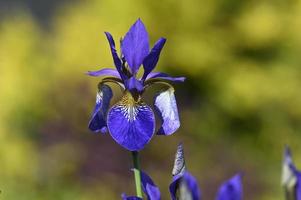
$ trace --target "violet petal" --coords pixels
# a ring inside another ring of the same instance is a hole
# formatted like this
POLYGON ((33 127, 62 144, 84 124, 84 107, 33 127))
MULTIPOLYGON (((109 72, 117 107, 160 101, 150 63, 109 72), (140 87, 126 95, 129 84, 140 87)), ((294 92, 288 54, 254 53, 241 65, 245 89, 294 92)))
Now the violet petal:
POLYGON ((182 174, 181 174, 174 176, 172 182, 169 187, 170 192, 172 199, 173 200, 181 199, 185 199, 200 200, 201 198, 201 192, 198 185, 197 180, 191 174, 186 171, 182 174))
POLYGON ((229 180, 223 183, 219 189, 216 198, 216 200, 241 200, 242 198, 242 189, 241 178, 241 174, 237 174, 229 180))
POLYGON ((145 57, 148 55, 149 51, 149 43, 148 34, 145 27, 143 23, 139 18, 131 27, 123 39, 121 47, 123 55, 124 55, 133 75, 136 74, 145 57))
POLYGON ((129 92, 126 92, 122 99, 110 109, 107 119, 107 125, 110 133, 114 140, 119 144, 125 148, 131 151, 137 151, 143 149, 145 145, 149 142, 152 137, 154 133, 155 125, 155 121, 153 112, 150 107, 143 102, 142 101, 136 102, 129 92))
POLYGON ((90 76, 96 76, 94 77, 103 76, 112 76, 120 79, 121 78, 118 71, 114 69, 108 68, 103 68, 103 69, 96 71, 88 71, 86 74, 90 76))
POLYGON ((108 85, 102 84, 100 87, 98 92, 96 96, 96 104, 90 120, 88 126, 90 130, 96 132, 100 132, 105 133, 106 131, 106 116, 109 108, 111 97, 112 99, 113 94, 111 89, 108 85))
POLYGON ((121 196, 122 198, 122 200, 141 200, 143 199, 135 196, 127 196, 127 195, 123 193, 121 196))
POLYGON ((123 68, 122 63, 118 55, 115 47, 115 43, 113 38, 111 34, 109 32, 105 32, 105 34, 108 40, 110 46, 111 52, 115 66, 120 75, 122 79, 125 79, 126 77, 124 73, 123 72, 123 68))
POLYGON ((138 80, 133 76, 132 77, 125 81, 125 85, 126 89, 130 91, 134 91, 135 90, 139 92, 139 93, 143 91, 144 87, 142 83, 142 81, 138 80))
POLYGON ((161 196, 159 188, 155 185, 151 178, 145 173, 141 171, 140 170, 141 174, 142 188, 148 199, 149 200, 161 200, 161 196))
POLYGON ((145 80, 147 76, 155 67, 156 66, 159 59, 160 54, 163 47, 166 41, 166 39, 164 38, 160 38, 156 43, 152 49, 151 50, 151 51, 144 60, 143 63, 144 71, 143 78, 141 79, 145 80))
POLYGON ((153 79, 151 78, 156 78, 170 81, 177 82, 183 82, 185 81, 185 77, 172 77, 165 73, 157 72, 151 72, 151 74, 150 72, 146 78, 146 80, 153 79))

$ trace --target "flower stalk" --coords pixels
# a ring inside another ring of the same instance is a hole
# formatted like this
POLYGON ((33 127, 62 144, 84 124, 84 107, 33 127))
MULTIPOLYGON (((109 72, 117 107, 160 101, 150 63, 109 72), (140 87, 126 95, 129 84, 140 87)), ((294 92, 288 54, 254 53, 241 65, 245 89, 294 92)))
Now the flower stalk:
POLYGON ((136 193, 137 197, 143 198, 142 194, 141 177, 140 169, 139 158, 138 153, 139 155, 138 151, 132 151, 132 154, 134 169, 133 168, 135 180, 136 189, 136 193))

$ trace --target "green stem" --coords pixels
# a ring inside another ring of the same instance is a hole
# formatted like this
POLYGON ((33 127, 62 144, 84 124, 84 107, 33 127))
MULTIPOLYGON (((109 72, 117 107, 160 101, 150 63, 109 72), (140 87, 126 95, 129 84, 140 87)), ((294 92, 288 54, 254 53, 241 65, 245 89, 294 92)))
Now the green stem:
POLYGON ((134 173, 135 179, 136 191, 137 197, 143 198, 142 194, 141 183, 141 178, 139 162, 138 153, 137 151, 132 151, 132 155, 134 167, 134 173))

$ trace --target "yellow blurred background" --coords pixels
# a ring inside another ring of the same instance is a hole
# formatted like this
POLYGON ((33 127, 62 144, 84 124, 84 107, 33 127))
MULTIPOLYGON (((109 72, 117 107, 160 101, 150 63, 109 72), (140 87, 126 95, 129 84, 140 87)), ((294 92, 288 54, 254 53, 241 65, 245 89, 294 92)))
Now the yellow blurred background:
POLYGON ((150 174, 160 188, 164 199, 169 199, 168 189, 176 146, 181 140, 184 144, 187 168, 199 181, 204 199, 213 199, 220 184, 237 172, 243 171, 244 199, 273 200, 284 199, 280 182, 283 145, 288 144, 292 148, 297 165, 301 168, 301 67, 301 0, 264 0, 260 1, 218 0, 176 0, 152 1, 130 0, 117 1, 101 0, 79 1, 15 1, 11 2, 0 0, 0 29, 0 199, 11 200, 53 200, 120 199, 120 193, 134 194, 133 176, 129 169, 132 167, 130 154, 113 142, 110 136, 90 133, 87 126, 94 104, 98 78, 87 77, 84 73, 89 70, 96 70, 102 67, 113 67, 109 47, 103 32, 110 31, 117 41, 140 16, 149 31, 151 45, 162 35, 168 39, 160 59, 157 70, 164 71, 176 76, 187 76, 187 82, 175 85, 182 126, 177 133, 168 137, 156 136, 141 154, 141 163, 143 170, 150 174))

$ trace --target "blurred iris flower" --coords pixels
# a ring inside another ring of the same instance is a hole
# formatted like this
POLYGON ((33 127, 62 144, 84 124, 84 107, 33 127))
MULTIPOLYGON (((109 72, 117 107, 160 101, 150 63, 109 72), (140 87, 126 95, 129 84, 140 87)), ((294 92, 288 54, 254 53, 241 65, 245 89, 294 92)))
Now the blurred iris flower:
MULTIPOLYGON (((173 178, 169 188, 172 200, 201 200, 201 192, 198 185, 197 180, 188 172, 187 172, 185 164, 184 153, 182 144, 180 144, 177 149, 176 157, 172 174, 173 174, 173 178)), ((242 193, 241 174, 237 174, 229 180, 223 183, 219 189, 215 200, 242 200, 242 193)))
POLYGON ((282 171, 282 185, 284 188, 285 192, 285 196, 286 200, 301 200, 301 173, 295 166, 292 159, 291 153, 289 147, 286 146, 285 148, 284 155, 282 171))
MULTIPOLYGON (((161 200, 161 195, 159 189, 154 183, 150 177, 144 172, 141 171, 141 177, 142 187, 143 191, 147 197, 148 200, 161 200)), ((124 194, 122 194, 122 200, 140 200, 141 198, 134 196, 127 196, 124 194)))
POLYGON ((223 183, 219 189, 216 198, 216 200, 241 200, 242 198, 242 190, 241 177, 241 173, 237 174, 230 179, 223 183))
POLYGON ((157 133, 161 135, 169 135, 175 132, 179 128, 180 124, 175 96, 174 89, 167 81, 178 82, 183 82, 185 77, 172 77, 164 73, 158 72, 152 72, 158 62, 161 51, 166 41, 166 38, 160 38, 155 44, 153 48, 149 51, 149 41, 148 34, 144 25, 139 18, 132 26, 121 41, 121 56, 118 55, 115 48, 115 43, 111 34, 105 31, 105 34, 108 40, 116 69, 105 68, 98 71, 89 71, 87 74, 91 76, 108 76, 103 78, 98 87, 99 90, 96 97, 96 103, 89 125, 89 129, 95 132, 107 133, 107 127, 110 134, 116 142, 125 148, 131 151, 137 151, 143 149, 146 144, 150 141, 155 132, 155 119, 153 111, 150 106, 145 103, 142 99, 142 95, 147 88, 154 84, 161 84, 169 88, 159 93, 155 98, 154 105, 161 119, 162 123, 157 133), (124 93, 120 101, 110 108, 110 101, 113 95, 111 88, 106 84, 109 82, 116 83, 121 87, 124 93), (141 65, 143 65, 144 72, 142 76, 138 77, 138 72, 141 65))

